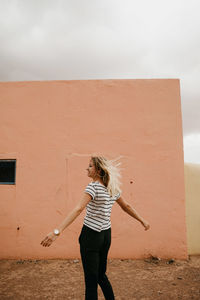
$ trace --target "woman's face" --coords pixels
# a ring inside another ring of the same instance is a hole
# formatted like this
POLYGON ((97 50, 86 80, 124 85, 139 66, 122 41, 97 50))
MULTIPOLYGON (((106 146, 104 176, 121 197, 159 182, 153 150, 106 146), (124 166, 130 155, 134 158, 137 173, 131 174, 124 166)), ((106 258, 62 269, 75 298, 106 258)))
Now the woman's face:
POLYGON ((89 163, 89 165, 87 169, 86 169, 88 172, 88 177, 90 177, 94 179, 96 177, 97 173, 93 162, 92 159, 91 159, 89 163))

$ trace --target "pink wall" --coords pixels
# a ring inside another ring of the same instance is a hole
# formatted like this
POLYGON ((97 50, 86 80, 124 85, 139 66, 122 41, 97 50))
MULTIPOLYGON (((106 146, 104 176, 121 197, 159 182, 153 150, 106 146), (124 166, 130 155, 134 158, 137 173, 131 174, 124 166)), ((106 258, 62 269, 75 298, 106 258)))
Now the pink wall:
POLYGON ((179 80, 107 80, 28 82, 14 82, 0 83, 0 159, 17 158, 16 185, 0 185, 0 212, 1 216, 0 227, 1 245, 0 258, 70 258, 79 257, 79 246, 77 241, 85 212, 75 221, 50 248, 41 247, 40 242, 46 234, 58 225, 79 200, 86 185, 89 181, 85 171, 91 154, 96 153, 112 158, 122 155, 123 173, 123 196, 151 223, 151 230, 145 232, 140 224, 124 213, 116 203, 113 208, 112 221, 112 245, 109 257, 134 258, 141 258, 153 255, 165 258, 187 258, 184 187, 184 174, 181 113, 179 80))

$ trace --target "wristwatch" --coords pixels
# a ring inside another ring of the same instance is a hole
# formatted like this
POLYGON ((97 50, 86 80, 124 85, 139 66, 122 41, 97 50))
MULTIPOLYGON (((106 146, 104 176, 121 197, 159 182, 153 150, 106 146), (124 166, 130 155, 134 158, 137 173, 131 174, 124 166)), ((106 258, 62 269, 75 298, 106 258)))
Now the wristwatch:
POLYGON ((53 232, 56 236, 59 236, 60 235, 60 231, 58 229, 54 229, 53 232))

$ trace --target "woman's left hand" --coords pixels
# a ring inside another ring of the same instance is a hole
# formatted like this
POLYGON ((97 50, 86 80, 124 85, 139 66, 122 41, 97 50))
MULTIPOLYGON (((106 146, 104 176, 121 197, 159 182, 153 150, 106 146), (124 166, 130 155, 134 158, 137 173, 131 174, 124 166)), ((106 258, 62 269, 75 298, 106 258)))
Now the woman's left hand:
POLYGON ((45 247, 49 247, 52 243, 52 242, 56 240, 58 236, 57 236, 52 232, 51 232, 42 240, 41 245, 45 247))

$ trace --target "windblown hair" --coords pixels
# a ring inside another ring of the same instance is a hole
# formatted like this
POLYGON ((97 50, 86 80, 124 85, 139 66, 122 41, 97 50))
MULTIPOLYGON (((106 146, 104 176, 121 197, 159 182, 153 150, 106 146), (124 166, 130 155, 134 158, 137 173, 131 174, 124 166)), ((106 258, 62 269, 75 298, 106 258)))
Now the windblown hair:
POLYGON ((104 157, 96 156, 92 156, 91 158, 94 164, 96 171, 98 171, 101 178, 104 184, 107 188, 110 195, 112 197, 118 194, 119 193, 121 193, 120 184, 121 186, 120 177, 121 177, 119 167, 120 163, 116 161, 119 159, 111 160, 109 160, 104 157))

